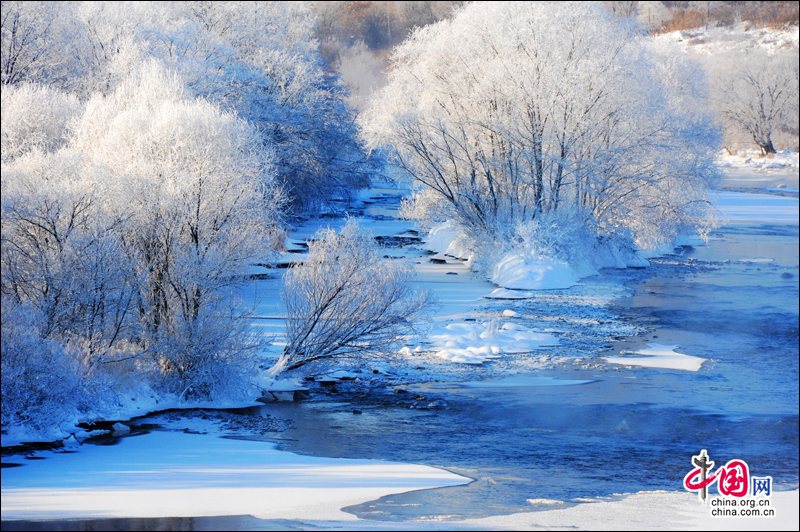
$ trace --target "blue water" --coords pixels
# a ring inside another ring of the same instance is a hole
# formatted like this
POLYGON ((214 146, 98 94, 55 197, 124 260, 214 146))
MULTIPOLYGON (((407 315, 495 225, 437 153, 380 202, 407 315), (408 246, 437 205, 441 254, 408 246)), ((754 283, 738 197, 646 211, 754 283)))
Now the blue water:
POLYGON ((680 491, 693 454, 705 448, 717 464, 740 458, 749 464, 752 475, 773 477, 776 490, 798 488, 798 226, 734 225, 720 229, 710 244, 654 260, 647 270, 603 271, 603 278, 587 279, 584 283, 617 281, 632 286, 634 295, 614 302, 620 319, 646 324, 647 335, 613 342, 614 352, 653 342, 679 346, 679 351, 708 359, 699 372, 638 368, 609 371, 562 366, 538 374, 565 379, 588 379, 594 382, 577 386, 468 389, 451 382, 408 387, 411 392, 446 401, 448 409, 416 410, 393 394, 362 396, 355 392, 298 404, 269 405, 268 412, 293 418, 296 427, 284 434, 286 450, 326 456, 399 460, 443 467, 477 480, 468 486, 395 495, 346 509, 364 519, 466 518, 542 509, 527 499, 553 499, 563 501, 650 490, 680 491), (772 262, 739 262, 751 258, 772 258, 772 262), (356 417, 350 411, 355 406, 364 412, 356 417))

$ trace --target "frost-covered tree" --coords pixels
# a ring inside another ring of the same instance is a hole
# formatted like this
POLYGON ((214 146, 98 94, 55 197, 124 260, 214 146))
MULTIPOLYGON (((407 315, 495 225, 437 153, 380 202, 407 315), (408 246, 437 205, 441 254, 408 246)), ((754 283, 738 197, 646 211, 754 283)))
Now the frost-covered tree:
POLYGON ((3 162, 7 162, 32 151, 54 152, 67 144, 73 123, 82 109, 76 96, 36 84, 22 84, 18 86, 4 86, 0 95, 0 138, 3 162))
MULTIPOLYGON (((40 334, 60 343, 80 344, 87 364, 94 365, 132 357, 159 369, 167 389, 196 396, 211 396, 237 380, 229 375, 248 369, 245 311, 237 305, 234 290, 254 262, 265 262, 282 242, 281 215, 284 199, 270 163, 271 154, 252 125, 206 101, 193 99, 179 78, 152 59, 122 81, 111 95, 93 97, 70 129, 65 147, 60 127, 39 127, 44 134, 54 130, 54 138, 38 142, 25 154, 4 159, 2 175, 2 299, 33 308, 41 317, 40 334)), ((22 112, 37 118, 38 110, 13 104, 30 100, 30 90, 9 91, 4 106, 3 139, 19 138, 18 126, 29 132, 30 118, 15 116, 22 112)), ((53 93, 42 89, 39 96, 53 93)))
POLYGON ((256 130, 249 124, 207 102, 191 99, 178 78, 151 61, 119 86, 110 97, 95 97, 87 103, 87 111, 76 129, 74 144, 92 164, 106 169, 110 184, 105 187, 108 209, 127 220, 120 240, 136 284, 134 300, 142 346, 156 357, 166 372, 173 372, 191 384, 206 374, 219 359, 231 361, 239 349, 241 326, 236 325, 237 310, 231 307, 231 287, 240 282, 252 263, 264 261, 281 242, 280 215, 283 201, 270 162, 271 157, 256 130))
POLYGON ((25 81, 51 79, 61 71, 59 61, 63 57, 59 54, 54 56, 50 55, 52 42, 58 39, 57 31, 60 23, 61 6, 54 2, 34 1, 3 1, 0 19, 0 32, 2 36, 2 85, 12 85, 25 81))
POLYGON ((362 121, 365 137, 373 148, 381 148, 420 185, 419 205, 436 216, 456 220, 475 241, 514 240, 514 228, 546 212, 566 208, 579 210, 600 234, 632 238, 643 246, 674 237, 681 229, 703 227, 707 205, 704 194, 715 175, 712 165, 717 134, 710 116, 695 97, 703 92, 699 71, 673 50, 650 44, 628 19, 617 19, 596 4, 482 3, 467 5, 454 19, 422 28, 396 50, 388 84, 374 98, 362 121))
POLYGON ((282 299, 286 307, 285 323, 288 343, 273 372, 295 369, 307 363, 319 360, 379 354, 393 344, 403 335, 411 333, 432 299, 427 291, 415 290, 411 284, 413 269, 403 263, 382 258, 383 253, 370 234, 351 218, 338 235, 333 229, 321 230, 309 244, 309 254, 302 264, 294 264, 286 273, 282 299))
POLYGON ((726 125, 745 133, 759 146, 764 154, 776 153, 772 137, 782 123, 797 124, 798 120, 797 104, 798 98, 798 53, 795 49, 769 54, 765 51, 754 50, 744 54, 739 53, 726 55, 713 69, 712 92, 714 105, 726 125))
POLYGON ((193 91, 232 108, 252 122, 276 150, 275 163, 279 178, 297 211, 313 212, 321 208, 333 209, 332 199, 350 199, 353 192, 367 186, 378 167, 377 161, 367 156, 357 136, 354 110, 347 105, 347 90, 335 73, 326 70, 313 35, 313 17, 304 5, 278 2, 228 3, 186 3, 189 22, 200 22, 197 43, 209 43, 204 47, 198 44, 188 51, 202 67, 190 82, 193 91))
POLYGON ((108 95, 144 61, 155 58, 181 74, 190 93, 216 103, 254 124, 265 143, 271 145, 276 155, 272 163, 296 213, 309 214, 334 209, 337 201, 350 199, 354 191, 366 187, 380 168, 378 159, 370 158, 357 136, 354 111, 347 103, 347 90, 334 71, 327 69, 313 35, 314 17, 304 3, 269 2, 200 2, 3 2, 3 83, 13 85, 27 81, 67 90, 84 102, 97 92, 108 95))

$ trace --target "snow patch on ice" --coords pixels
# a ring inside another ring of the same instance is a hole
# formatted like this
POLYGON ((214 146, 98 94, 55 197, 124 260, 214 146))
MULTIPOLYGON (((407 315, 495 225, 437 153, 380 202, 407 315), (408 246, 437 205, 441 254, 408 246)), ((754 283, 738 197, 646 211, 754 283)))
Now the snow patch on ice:
POLYGON ((698 357, 678 353, 673 350, 679 346, 667 346, 653 343, 655 344, 648 344, 648 348, 630 354, 646 355, 642 357, 633 357, 624 352, 619 353, 625 356, 609 357, 603 357, 604 360, 610 363, 633 366, 649 367, 693 371, 698 371, 706 360, 698 357))

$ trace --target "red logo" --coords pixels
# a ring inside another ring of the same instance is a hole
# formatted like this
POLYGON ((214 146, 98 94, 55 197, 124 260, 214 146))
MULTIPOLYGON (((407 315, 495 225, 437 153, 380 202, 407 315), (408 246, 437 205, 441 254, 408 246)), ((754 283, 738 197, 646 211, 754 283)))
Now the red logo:
POLYGON ((707 451, 703 449, 700 454, 692 457, 692 464, 696 467, 684 477, 684 487, 689 491, 697 492, 700 499, 705 503, 707 498, 707 488, 716 482, 720 495, 740 498, 747 496, 749 485, 749 472, 747 464, 742 460, 732 460, 712 474, 710 472, 714 465, 713 461, 708 460, 707 451))

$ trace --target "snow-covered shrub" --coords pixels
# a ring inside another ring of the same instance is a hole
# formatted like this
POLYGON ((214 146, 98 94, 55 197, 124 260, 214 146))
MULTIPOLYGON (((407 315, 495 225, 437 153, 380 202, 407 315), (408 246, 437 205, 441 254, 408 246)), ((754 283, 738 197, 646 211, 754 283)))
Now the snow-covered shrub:
POLYGON ((593 226, 591 213, 575 208, 563 208, 556 211, 551 211, 540 216, 535 219, 517 225, 511 239, 511 250, 519 250, 532 259, 539 257, 545 257, 562 261, 574 266, 591 264, 590 253, 597 240, 597 234, 593 226))
POLYGON ((45 320, 35 308, 17 303, 11 298, 2 297, 2 339, 1 343, 2 377, 2 426, 4 430, 11 426, 25 426, 29 437, 57 438, 65 436, 60 430, 60 426, 74 424, 82 413, 90 411, 100 403, 114 400, 108 380, 101 371, 84 364, 85 350, 82 346, 56 341, 42 334, 40 326, 45 320))
POLYGON ((413 269, 401 262, 382 258, 383 252, 368 231, 362 228, 354 219, 350 219, 339 234, 330 229, 320 231, 309 244, 309 255, 303 263, 293 265, 286 273, 282 298, 286 308, 285 322, 288 344, 272 372, 293 369, 317 360, 378 354, 389 349, 402 335, 411 333, 431 300, 430 293, 412 288, 413 269))

